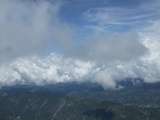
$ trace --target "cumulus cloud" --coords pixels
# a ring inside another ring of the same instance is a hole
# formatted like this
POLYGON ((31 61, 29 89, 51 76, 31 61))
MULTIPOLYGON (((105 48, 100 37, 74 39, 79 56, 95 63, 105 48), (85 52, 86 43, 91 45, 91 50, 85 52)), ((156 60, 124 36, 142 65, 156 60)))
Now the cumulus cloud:
POLYGON ((55 54, 54 55, 53 53, 48 56, 44 58, 43 57, 33 56, 29 58, 20 58, 13 62, 9 64, 4 64, 1 66, 0 67, 0 75, 1 73, 0 80, 0 84, 1 86, 5 85, 22 84, 28 84, 32 83, 38 85, 53 84, 57 83, 66 82, 78 81, 80 82, 87 79, 95 65, 91 62, 83 61, 75 59, 69 58, 65 58, 62 56, 55 54))
POLYGON ((143 46, 146 48, 147 52, 142 56, 136 59, 127 61, 118 61, 114 62, 114 61, 108 64, 106 64, 104 68, 97 73, 98 74, 98 79, 104 83, 112 87, 115 87, 117 82, 118 82, 127 78, 141 78, 145 81, 143 82, 151 83, 160 82, 160 54, 159 50, 160 46, 160 42, 159 37, 160 39, 159 32, 160 34, 159 27, 160 26, 159 21, 155 21, 151 26, 145 28, 144 31, 142 31, 139 33, 141 37, 139 39, 143 46))

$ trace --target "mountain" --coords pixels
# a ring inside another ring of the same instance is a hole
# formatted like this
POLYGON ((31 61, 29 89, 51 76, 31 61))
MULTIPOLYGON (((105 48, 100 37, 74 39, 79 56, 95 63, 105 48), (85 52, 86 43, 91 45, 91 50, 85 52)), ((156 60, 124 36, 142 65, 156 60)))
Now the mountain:
POLYGON ((92 83, 63 83, 59 84, 42 86, 26 85, 21 85, 6 87, 1 88, 0 93, 0 120, 160 120, 160 93, 159 91, 160 87, 156 84, 147 84, 140 86, 129 87, 118 90, 105 90, 100 86, 96 84, 92 83))

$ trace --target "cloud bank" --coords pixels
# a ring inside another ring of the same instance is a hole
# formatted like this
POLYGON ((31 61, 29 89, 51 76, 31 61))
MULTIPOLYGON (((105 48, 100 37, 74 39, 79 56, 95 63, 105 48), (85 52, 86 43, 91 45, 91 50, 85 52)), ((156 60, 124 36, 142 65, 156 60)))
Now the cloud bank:
POLYGON ((3 64, 0 68, 0 75, 1 73, 0 79, 0 83, 3 87, 3 85, 23 84, 30 84, 32 83, 38 85, 52 84, 64 82, 81 81, 85 80, 87 77, 91 72, 94 66, 94 64, 90 62, 86 62, 78 60, 75 60, 71 58, 65 58, 62 56, 54 54, 52 54, 47 57, 43 58, 41 58, 36 56, 28 58, 20 58, 13 62, 9 64, 5 65, 3 64))
MULTIPOLYGON (((159 13, 156 8, 156 13, 147 14, 148 12, 153 10, 145 10, 146 14, 141 13, 131 9, 128 10, 120 8, 108 8, 89 10, 84 12, 87 16, 88 21, 97 23, 84 26, 85 32, 87 31, 87 35, 83 36, 78 32, 79 26, 74 27, 70 24, 60 19, 60 11, 63 3, 58 2, 38 1, 29 1, 13 0, 15 1, 7 0, 1 0, 0 3, 0 86, 9 86, 19 84, 31 84, 40 85, 53 84, 65 82, 74 82, 72 81, 83 82, 88 81, 100 84, 106 88, 115 88, 118 82, 127 78, 142 78, 146 83, 160 82, 160 39, 159 19, 155 19, 154 15, 159 13), (151 22, 146 26, 137 30, 137 25, 135 30, 124 32, 125 31, 118 32, 111 30, 111 32, 106 31, 106 25, 111 24, 126 24, 138 24, 132 21, 137 20, 139 25, 146 17, 151 22), (130 19, 127 17, 130 16, 130 19)), ((140 10, 145 6, 141 6, 140 10)))

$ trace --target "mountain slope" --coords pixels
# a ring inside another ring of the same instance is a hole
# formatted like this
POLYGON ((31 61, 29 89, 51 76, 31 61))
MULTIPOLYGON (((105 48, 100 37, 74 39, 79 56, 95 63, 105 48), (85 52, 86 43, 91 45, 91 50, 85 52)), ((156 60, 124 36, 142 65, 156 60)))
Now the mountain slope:
MULTIPOLYGON (((42 87, 34 86, 15 86, 2 88, 0 91, 0 120, 160 120, 160 108, 157 106, 156 108, 151 106, 149 107, 137 105, 132 104, 132 105, 125 104, 124 102, 120 103, 114 100, 114 102, 108 101, 107 97, 111 96, 112 99, 113 94, 117 95, 117 99, 121 99, 120 92, 124 94, 122 90, 118 91, 114 91, 110 92, 102 89, 97 85, 93 84, 89 85, 90 84, 77 84, 71 83, 73 84, 61 84, 46 86, 40 86, 42 87), (99 98, 98 93, 104 95, 105 99, 99 98)), ((134 95, 136 93, 131 93, 134 95)))

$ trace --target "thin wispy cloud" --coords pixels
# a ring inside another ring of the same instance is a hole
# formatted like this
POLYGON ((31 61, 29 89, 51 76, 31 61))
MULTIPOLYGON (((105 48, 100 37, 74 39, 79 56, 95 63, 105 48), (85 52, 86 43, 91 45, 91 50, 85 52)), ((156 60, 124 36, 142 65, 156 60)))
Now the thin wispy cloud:
POLYGON ((154 8, 154 5, 153 8, 148 8, 147 9, 148 5, 144 6, 141 6, 133 8, 116 7, 108 7, 92 8, 88 10, 88 11, 84 13, 84 17, 89 21, 91 25, 95 26, 96 25, 102 27, 115 26, 129 26, 134 27, 140 25, 145 25, 153 23, 151 22, 153 21, 160 18, 159 9, 158 9, 159 7, 154 8))

